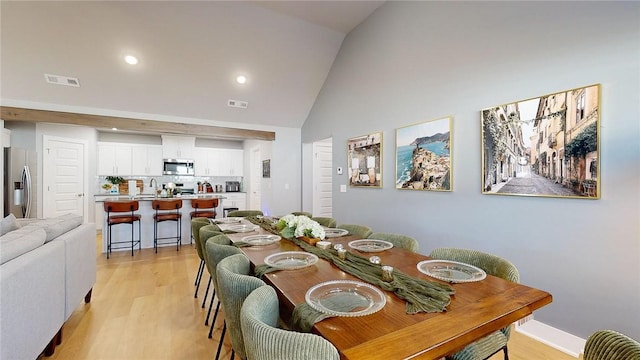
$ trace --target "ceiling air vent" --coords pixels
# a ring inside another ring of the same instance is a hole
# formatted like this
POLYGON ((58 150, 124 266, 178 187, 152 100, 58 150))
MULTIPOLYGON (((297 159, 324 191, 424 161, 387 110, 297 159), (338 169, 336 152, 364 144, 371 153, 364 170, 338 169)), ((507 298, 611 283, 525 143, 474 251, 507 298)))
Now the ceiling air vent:
POLYGON ((229 99, 227 105, 227 106, 232 107, 246 109, 248 106, 248 102, 246 101, 242 101, 229 99))
POLYGON ((44 74, 47 83, 61 85, 77 87, 81 87, 80 86, 78 78, 56 75, 48 74, 44 74))

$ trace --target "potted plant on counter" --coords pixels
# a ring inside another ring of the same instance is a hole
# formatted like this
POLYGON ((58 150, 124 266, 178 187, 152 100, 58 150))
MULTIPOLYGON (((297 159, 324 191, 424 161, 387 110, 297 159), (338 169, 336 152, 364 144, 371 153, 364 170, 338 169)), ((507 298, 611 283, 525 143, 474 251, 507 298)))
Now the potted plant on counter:
MULTIPOLYGON (((107 176, 105 180, 112 184, 109 189, 110 194, 119 194, 119 186, 120 184, 125 182, 124 178, 123 178, 119 176, 107 176)), ((105 188, 104 185, 103 188, 105 188)))

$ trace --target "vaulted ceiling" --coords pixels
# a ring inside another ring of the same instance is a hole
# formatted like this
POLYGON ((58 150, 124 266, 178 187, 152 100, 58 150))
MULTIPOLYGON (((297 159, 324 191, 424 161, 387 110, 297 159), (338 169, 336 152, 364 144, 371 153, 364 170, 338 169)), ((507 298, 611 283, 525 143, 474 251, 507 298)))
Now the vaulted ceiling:
POLYGON ((2 1, 0 5, 1 27, 0 97, 3 106, 24 106, 32 103, 39 107, 62 106, 66 109, 105 109, 109 111, 152 114, 226 122, 291 127, 302 126, 324 82, 346 34, 374 12, 384 1, 302 1, 298 2, 262 1, 80 1, 2 1), (45 74, 68 76, 79 80, 79 87, 57 85, 45 82, 45 74), (229 99, 249 102, 246 109, 227 107, 229 99), (122 60, 128 53, 140 59, 138 65, 129 65, 122 60), (245 75, 249 80, 242 86, 235 81, 237 75, 245 75))

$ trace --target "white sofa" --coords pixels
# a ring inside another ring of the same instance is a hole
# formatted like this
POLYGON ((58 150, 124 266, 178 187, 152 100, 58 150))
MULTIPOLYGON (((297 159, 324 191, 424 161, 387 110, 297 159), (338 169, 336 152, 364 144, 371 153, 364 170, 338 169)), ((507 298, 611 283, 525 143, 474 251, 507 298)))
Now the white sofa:
POLYGON ((90 295, 96 279, 96 240, 95 224, 82 224, 82 217, 69 214, 50 219, 17 221, 23 226, 0 236, 0 360, 28 359, 36 359, 46 347, 49 356, 61 340, 62 326, 83 299, 90 300, 90 295))

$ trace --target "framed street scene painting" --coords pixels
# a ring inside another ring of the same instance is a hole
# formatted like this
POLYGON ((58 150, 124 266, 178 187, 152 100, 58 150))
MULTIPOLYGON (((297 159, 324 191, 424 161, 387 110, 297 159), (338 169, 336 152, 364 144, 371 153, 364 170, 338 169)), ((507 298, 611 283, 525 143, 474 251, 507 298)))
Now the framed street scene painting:
POLYGON ((600 116, 600 85, 596 84, 484 109, 481 112, 482 146, 482 194, 491 194, 600 199, 600 146, 599 142, 600 116))
POLYGON ((451 191, 452 187, 451 135, 452 125, 452 116, 396 129, 396 178, 395 185, 397 189, 451 191))
POLYGON ((262 163, 262 177, 265 178, 270 178, 270 159, 266 160, 263 160, 262 163))
POLYGON ((381 188, 382 184, 382 132, 379 132, 348 139, 348 165, 349 185, 353 187, 368 187, 381 188))

